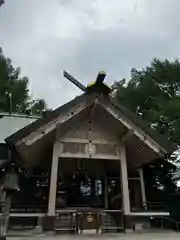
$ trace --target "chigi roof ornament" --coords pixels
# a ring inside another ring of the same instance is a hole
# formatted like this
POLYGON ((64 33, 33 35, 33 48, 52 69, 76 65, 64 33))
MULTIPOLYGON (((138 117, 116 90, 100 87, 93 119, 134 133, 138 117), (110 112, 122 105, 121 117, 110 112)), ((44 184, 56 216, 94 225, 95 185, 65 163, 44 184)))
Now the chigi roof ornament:
POLYGON ((94 81, 86 86, 88 87, 86 87, 78 80, 69 74, 68 72, 64 71, 63 74, 65 78, 66 78, 76 86, 84 92, 88 94, 95 93, 104 94, 102 95, 107 96, 115 89, 114 86, 110 86, 105 83, 104 82, 105 76, 106 78, 106 73, 104 71, 100 71, 97 76, 95 81, 94 81))

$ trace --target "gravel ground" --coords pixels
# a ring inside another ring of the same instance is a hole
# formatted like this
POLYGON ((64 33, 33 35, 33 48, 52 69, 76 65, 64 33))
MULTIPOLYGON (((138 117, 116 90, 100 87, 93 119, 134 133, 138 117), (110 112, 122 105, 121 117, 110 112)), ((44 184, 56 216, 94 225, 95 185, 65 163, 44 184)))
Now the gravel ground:
POLYGON ((149 240, 147 239, 154 240, 165 240, 163 239, 175 240, 180 239, 180 233, 165 231, 161 232, 141 233, 133 233, 119 234, 115 234, 109 235, 111 234, 105 234, 98 236, 97 236, 93 234, 85 235, 86 234, 80 235, 58 235, 54 236, 40 235, 34 235, 13 237, 9 237, 6 239, 13 240, 17 240, 15 239, 24 240, 54 240, 58 239, 69 240, 75 240, 84 239, 88 240, 93 239, 101 239, 110 240, 114 239, 129 240, 149 240))

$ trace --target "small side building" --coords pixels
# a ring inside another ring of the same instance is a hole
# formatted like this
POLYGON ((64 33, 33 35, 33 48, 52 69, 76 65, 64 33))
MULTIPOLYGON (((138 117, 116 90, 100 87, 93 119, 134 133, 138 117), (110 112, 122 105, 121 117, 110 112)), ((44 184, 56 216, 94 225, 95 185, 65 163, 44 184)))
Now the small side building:
POLYGON ((8 160, 9 156, 8 151, 8 147, 5 142, 5 139, 9 136, 13 134, 26 126, 40 118, 41 117, 36 116, 32 116, 21 114, 12 114, 6 113, 2 112, 4 113, 0 113, 0 160, 8 160))
POLYGON ((6 113, 2 112, 4 113, 0 113, 0 198, 1 220, 1 228, 0 239, 4 239, 6 238, 6 234, 8 222, 9 218, 8 217, 10 212, 12 191, 13 192, 15 192, 19 190, 18 179, 19 178, 17 174, 14 174, 13 159, 13 157, 10 150, 4 140, 4 139, 13 134, 24 127, 28 125, 39 118, 39 117, 35 116, 31 116, 20 114, 12 114, 6 113), (13 170, 13 175, 12 173, 13 170))

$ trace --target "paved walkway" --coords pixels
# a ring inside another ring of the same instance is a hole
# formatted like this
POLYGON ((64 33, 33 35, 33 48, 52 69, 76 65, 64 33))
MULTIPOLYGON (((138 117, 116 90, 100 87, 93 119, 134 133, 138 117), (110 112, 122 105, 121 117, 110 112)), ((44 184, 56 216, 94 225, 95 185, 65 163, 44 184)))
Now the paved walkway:
POLYGON ((179 240, 180 238, 180 233, 165 231, 161 232, 152 233, 135 233, 129 234, 131 233, 121 234, 111 234, 113 235, 108 234, 104 234, 100 236, 96 236, 91 234, 87 235, 60 235, 52 236, 38 235, 15 237, 9 237, 6 239, 13 240, 18 240, 16 239, 23 240, 54 240, 58 239, 69 240, 80 240, 78 239, 87 240, 96 239, 111 240, 115 239, 126 240, 164 240, 168 239, 171 240, 179 240))

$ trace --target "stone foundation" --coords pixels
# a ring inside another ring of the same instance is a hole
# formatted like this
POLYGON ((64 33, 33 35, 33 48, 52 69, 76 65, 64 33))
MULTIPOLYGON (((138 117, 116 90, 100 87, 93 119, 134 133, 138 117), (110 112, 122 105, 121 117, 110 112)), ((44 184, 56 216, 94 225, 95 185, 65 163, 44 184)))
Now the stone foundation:
POLYGON ((126 232, 127 232, 135 230, 145 230, 150 228, 150 217, 148 216, 137 216, 125 215, 124 218, 124 228, 126 232))
POLYGON ((0 236, 0 240, 6 240, 6 236, 0 236))
POLYGON ((124 215, 124 226, 125 232, 128 232, 133 231, 133 220, 132 216, 124 215))
POLYGON ((50 232, 55 230, 55 220, 56 220, 55 216, 45 216, 43 219, 43 231, 50 232))

